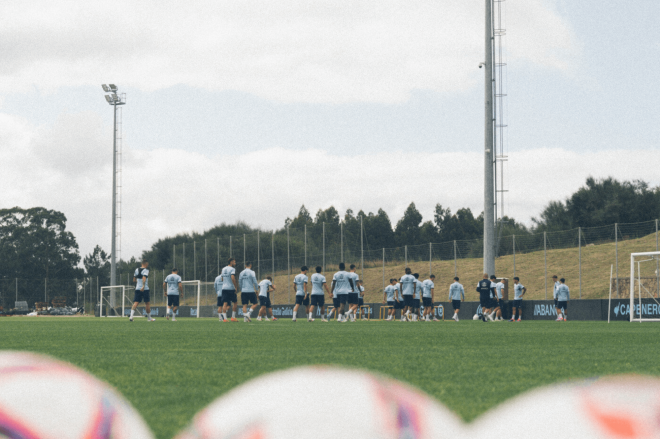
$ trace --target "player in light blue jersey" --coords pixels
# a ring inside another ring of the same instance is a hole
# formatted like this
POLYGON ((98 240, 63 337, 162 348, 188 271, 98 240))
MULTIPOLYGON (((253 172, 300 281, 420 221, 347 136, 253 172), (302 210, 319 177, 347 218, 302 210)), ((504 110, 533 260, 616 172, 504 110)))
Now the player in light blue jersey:
POLYGON ((323 322, 329 322, 325 317, 325 298, 324 291, 331 295, 327 285, 326 278, 321 274, 322 270, 322 266, 317 266, 315 269, 316 273, 311 276, 312 289, 311 296, 311 305, 308 320, 310 321, 314 321, 313 316, 314 310, 320 307, 320 313, 323 322))
POLYGON ((413 306, 412 321, 421 321, 421 303, 422 283, 419 279, 419 273, 414 273, 413 275, 415 279, 415 291, 413 297, 413 306))
POLYGON ((176 321, 176 313, 179 306, 179 302, 180 295, 183 291, 182 286, 182 280, 178 273, 178 269, 173 267, 171 274, 164 279, 163 285, 164 293, 167 298, 166 318, 169 320, 170 312, 172 313, 172 321, 176 321))
POLYGON ((227 313, 230 307, 232 307, 232 313, 231 322, 237 322, 236 316, 237 310, 237 298, 238 284, 236 276, 236 269, 235 271, 236 262, 235 258, 229 258, 227 266, 223 268, 221 273, 222 277, 222 293, 223 313, 222 311, 223 322, 228 322, 227 313))
POLYGON ((348 293, 348 300, 349 308, 344 317, 347 321, 350 317, 350 319, 353 323, 355 320, 355 316, 357 312, 359 305, 359 298, 360 292, 358 283, 359 281, 359 276, 356 272, 356 266, 352 263, 349 268, 349 272, 348 274, 353 283, 355 287, 354 291, 348 293))
MULTIPOLYGON (((436 277, 432 274, 429 279, 422 282, 422 304, 424 308, 424 321, 431 321, 431 316, 434 312, 434 282, 436 277)), ((434 314, 433 316, 433 321, 439 321, 434 314)))
POLYGON ((222 298, 223 278, 221 273, 215 279, 214 284, 214 288, 216 292, 217 296, 217 305, 218 311, 217 309, 219 320, 222 321, 223 319, 223 315, 222 311, 223 305, 222 298))
POLYGON ((451 284, 449 290, 449 300, 451 300, 454 313, 453 318, 457 323, 459 320, 458 315, 461 306, 461 302, 465 300, 465 294, 463 286, 459 282, 459 278, 454 276, 454 283, 451 284))
POLYGON ((561 284, 558 279, 558 275, 553 275, 552 277, 554 284, 553 291, 553 295, 554 305, 556 309, 557 314, 559 317, 560 311, 560 310, 557 305, 557 292, 558 288, 561 284))
POLYGON ((411 268, 405 268, 405 275, 401 277, 400 281, 401 287, 401 293, 403 297, 404 301, 404 307, 402 311, 402 321, 412 321, 412 313, 414 306, 414 295, 416 287, 416 280, 412 273, 411 268))
POLYGON ((506 287, 508 281, 504 278, 497 282, 495 287, 496 289, 496 299, 498 304, 498 308, 496 314, 496 320, 503 321, 503 312, 506 308, 505 307, 506 305, 503 299, 503 291, 506 287))
MULTIPOLYGON (((310 302, 309 297, 309 293, 307 288, 308 280, 307 274, 308 270, 308 266, 302 266, 300 274, 296 275, 293 281, 293 285, 295 296, 295 305, 293 310, 292 321, 296 323, 297 313, 298 309, 301 304, 305 306, 305 315, 309 316, 309 306, 310 302)), ((308 316, 308 323, 310 319, 308 316)))
POLYGON ((358 304, 358 310, 360 314, 360 319, 363 320, 368 319, 367 313, 368 311, 363 312, 364 300, 365 292, 364 283, 361 279, 358 282, 359 295, 358 304))
POLYGON ((273 316, 272 311, 272 307, 270 299, 270 293, 276 289, 272 282, 272 278, 268 276, 263 280, 259 284, 260 291, 259 294, 259 300, 261 307, 257 319, 259 321, 261 321, 263 317, 264 321, 269 321, 268 315, 270 315, 273 321, 279 320, 273 316))
POLYGON ((526 288, 521 284, 518 277, 514 277, 514 298, 512 310, 512 318, 508 321, 512 322, 516 321, 516 315, 518 311, 518 317, 517 321, 520 322, 522 314, 522 301, 523 297, 526 292, 526 288))
POLYGON ((347 304, 348 294, 355 292, 356 287, 348 272, 345 271, 345 263, 341 262, 339 265, 339 270, 333 277, 331 291, 333 295, 336 293, 339 306, 337 313, 337 322, 344 322, 348 321, 343 318, 344 309, 347 304))
POLYGON ((402 293, 401 278, 396 281, 395 288, 396 292, 395 296, 397 299, 395 305, 395 310, 394 314, 396 314, 396 310, 400 310, 401 321, 406 321, 404 312, 405 306, 404 299, 402 293))
POLYGON ((132 322, 134 317, 135 311, 141 301, 145 302, 146 313, 147 321, 156 321, 151 317, 150 300, 150 292, 148 283, 149 269, 148 270, 149 263, 147 260, 143 260, 140 267, 137 268, 134 273, 133 281, 136 285, 133 305, 130 314, 129 322, 132 322))
POLYGON ((397 298, 398 291, 396 287, 397 279, 389 279, 389 285, 385 287, 383 297, 383 304, 387 304, 390 308, 388 310, 388 314, 387 321, 392 321, 395 317, 396 308, 395 307, 398 302, 398 296, 397 298))
POLYGON ((494 274, 490 276, 491 286, 491 307, 492 311, 489 316, 488 316, 490 320, 495 321, 499 321, 496 316, 501 314, 500 306, 497 295, 497 278, 494 274))
POLYGON ((244 263, 245 268, 239 275, 239 283, 241 290, 241 300, 243 307, 244 322, 251 322, 251 315, 258 305, 257 296, 257 291, 259 290, 259 286, 255 272, 251 269, 252 264, 249 260, 244 263), (246 307, 250 306, 249 311, 246 307))
POLYGON ((557 321, 567 320, 567 309, 568 303, 570 299, 570 292, 568 287, 565 283, 565 278, 560 278, 560 284, 557 288, 557 314, 558 316, 556 320, 557 321))

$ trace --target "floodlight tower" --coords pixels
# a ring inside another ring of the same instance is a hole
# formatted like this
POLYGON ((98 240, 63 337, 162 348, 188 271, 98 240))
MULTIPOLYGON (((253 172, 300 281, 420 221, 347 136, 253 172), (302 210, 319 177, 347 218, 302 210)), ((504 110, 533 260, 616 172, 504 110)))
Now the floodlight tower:
POLYGON ((105 92, 111 95, 105 95, 106 101, 113 106, 114 113, 113 128, 113 181, 112 204, 112 228, 111 251, 111 263, 110 286, 116 286, 116 242, 117 202, 117 132, 118 128, 117 123, 117 106, 125 104, 125 95, 118 95, 118 90, 116 85, 112 84, 107 85, 103 84, 102 87, 105 92))
POLYGON ((493 124, 494 120, 493 105, 493 44, 494 38, 492 24, 492 0, 485 0, 485 60, 483 64, 485 76, 485 133, 484 164, 485 168, 484 179, 484 211, 483 266, 484 273, 491 275, 495 274, 495 211, 494 207, 495 201, 494 176, 494 141, 493 124))

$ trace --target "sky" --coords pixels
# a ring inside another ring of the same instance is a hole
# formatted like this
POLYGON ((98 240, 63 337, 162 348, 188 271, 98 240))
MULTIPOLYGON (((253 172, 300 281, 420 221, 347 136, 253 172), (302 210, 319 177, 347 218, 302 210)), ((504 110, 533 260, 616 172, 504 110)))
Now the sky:
MULTIPOLYGON (((468 206, 477 214, 483 210, 483 126, 484 72, 477 67, 484 59, 484 2, 471 0, 387 1, 296 0, 91 2, 71 0, 21 2, 4 0, 0 5, 0 173, 3 187, 0 208, 41 206, 64 212, 84 256, 96 245, 110 249, 112 177, 112 108, 106 103, 100 84, 115 83, 128 101, 122 109, 122 257, 138 256, 158 239, 181 233, 200 232, 223 222, 243 221, 267 229, 279 228, 304 205, 313 213, 333 205, 339 210, 374 212, 383 207, 394 224, 413 201, 427 221, 437 202, 453 210, 468 206)), ((506 0, 506 80, 505 147, 508 158, 504 172, 504 214, 530 225, 549 201, 565 199, 590 177, 646 180, 653 186, 660 185, 659 109, 660 28, 655 23, 660 4, 645 0, 625 4, 590 0, 506 0)))

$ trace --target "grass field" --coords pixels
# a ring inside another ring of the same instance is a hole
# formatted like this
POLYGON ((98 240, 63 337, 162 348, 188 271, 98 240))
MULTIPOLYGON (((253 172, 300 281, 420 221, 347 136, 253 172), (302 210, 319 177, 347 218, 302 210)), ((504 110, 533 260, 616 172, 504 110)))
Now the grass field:
MULTIPOLYGON (((0 349, 24 350, 45 353, 80 366, 119 389, 142 414, 158 438, 171 438, 192 419, 194 414, 218 396, 249 379, 270 371, 306 364, 335 364, 378 371, 416 386, 437 398, 466 420, 470 420, 508 398, 533 387, 573 378, 620 373, 660 374, 659 325, 629 323, 524 321, 520 323, 485 323, 469 320, 435 323, 365 322, 343 324, 282 320, 276 322, 220 323, 213 319, 180 319, 174 323, 160 318, 152 324, 141 318, 130 324, 126 319, 70 318, 63 317, 25 318, 0 318, 0 349)), ((321 382, 315 392, 322 394, 321 382)))

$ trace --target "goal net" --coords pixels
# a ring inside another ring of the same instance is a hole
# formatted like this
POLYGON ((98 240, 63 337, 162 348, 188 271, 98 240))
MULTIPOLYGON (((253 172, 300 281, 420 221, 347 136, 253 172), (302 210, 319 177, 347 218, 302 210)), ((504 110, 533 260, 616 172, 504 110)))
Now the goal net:
POLYGON ((99 317, 120 317, 124 315, 126 291, 127 287, 122 285, 116 286, 104 286, 100 288, 99 317))
POLYGON ((660 252, 655 252, 635 253, 631 253, 630 282, 630 321, 660 321, 660 252))
POLYGON ((191 317, 195 317, 199 318, 200 316, 201 283, 201 281, 197 280, 193 280, 191 281, 182 281, 182 292, 180 296, 180 306, 191 306, 191 317), (193 316, 193 311, 195 315, 193 316))

